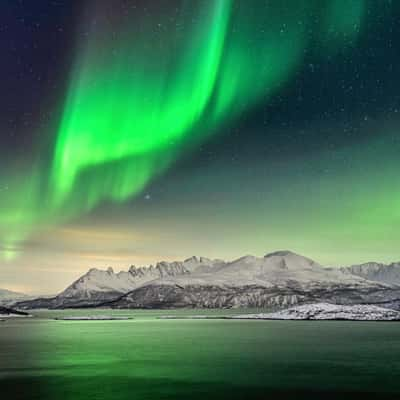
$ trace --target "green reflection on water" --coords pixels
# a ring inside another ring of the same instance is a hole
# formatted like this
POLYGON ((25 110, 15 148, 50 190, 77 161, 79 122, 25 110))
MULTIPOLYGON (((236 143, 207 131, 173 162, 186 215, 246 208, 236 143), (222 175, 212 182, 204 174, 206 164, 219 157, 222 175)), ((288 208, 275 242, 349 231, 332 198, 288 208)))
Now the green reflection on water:
MULTIPOLYGON (((125 321, 57 321, 44 319, 55 313, 42 313, 38 319, 9 321, 0 330, 2 348, 0 372, 9 391, 25 389, 24 398, 57 399, 140 399, 181 398, 293 398, 319 396, 323 393, 340 393, 341 398, 357 395, 370 396, 372 392, 393 393, 400 392, 400 384, 397 379, 400 372, 400 323, 309 322, 209 320, 159 320, 155 318, 165 312, 119 311, 120 315, 133 315, 136 319, 125 321)), ((188 310, 168 313, 192 315, 196 313, 188 310)), ((63 315, 88 314, 84 311, 66 312, 63 315)), ((202 311, 211 315, 214 311, 202 311)))

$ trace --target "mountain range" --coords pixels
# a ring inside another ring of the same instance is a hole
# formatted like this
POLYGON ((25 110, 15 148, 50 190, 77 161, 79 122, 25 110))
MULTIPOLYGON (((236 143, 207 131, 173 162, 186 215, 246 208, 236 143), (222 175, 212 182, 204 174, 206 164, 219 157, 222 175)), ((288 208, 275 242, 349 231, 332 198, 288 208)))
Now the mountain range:
POLYGON ((400 264, 385 264, 370 263, 339 268, 325 267, 308 258, 289 251, 277 251, 261 257, 248 255, 229 262, 223 260, 193 257, 181 262, 161 262, 149 267, 131 267, 128 271, 114 272, 112 268, 105 270, 91 269, 57 296, 17 302, 16 306, 23 309, 46 308, 108 307, 113 308, 171 308, 184 307, 199 308, 262 307, 286 307, 305 303, 326 302, 341 304, 378 304, 385 307, 400 309, 400 264))

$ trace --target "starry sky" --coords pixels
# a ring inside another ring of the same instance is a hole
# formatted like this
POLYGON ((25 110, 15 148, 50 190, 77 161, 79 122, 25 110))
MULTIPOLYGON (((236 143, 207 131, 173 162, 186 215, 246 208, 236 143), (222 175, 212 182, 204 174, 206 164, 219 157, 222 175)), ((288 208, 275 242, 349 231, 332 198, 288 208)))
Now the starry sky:
POLYGON ((328 265, 341 265, 375 260, 385 262, 400 260, 400 190, 397 186, 400 143, 400 42, 400 3, 387 0, 252 0, 171 0, 167 1, 101 0, 2 0, 0 7, 1 94, 0 99, 0 287, 31 293, 55 293, 91 267, 125 269, 129 267, 197 255, 229 259, 246 254, 260 255, 279 249, 290 249, 328 265))

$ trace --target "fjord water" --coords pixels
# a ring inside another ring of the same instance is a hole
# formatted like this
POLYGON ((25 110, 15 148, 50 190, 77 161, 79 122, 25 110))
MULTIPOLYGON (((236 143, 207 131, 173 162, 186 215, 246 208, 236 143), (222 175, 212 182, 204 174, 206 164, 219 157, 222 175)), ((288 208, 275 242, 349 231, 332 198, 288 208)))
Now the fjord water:
MULTIPOLYGON (((107 321, 54 321, 53 316, 88 315, 88 311, 59 311, 55 312, 38 312, 34 318, 9 320, 0 324, 0 379, 1 391, 7 399, 174 399, 229 399, 336 398, 398 398, 400 391, 400 323, 375 322, 261 321, 212 319, 202 320, 156 319, 160 315, 199 314, 193 311, 118 311, 113 314, 135 317, 131 320, 107 321)), ((232 313, 225 311, 201 311, 210 316, 232 313)), ((98 314, 111 314, 104 311, 98 314)))

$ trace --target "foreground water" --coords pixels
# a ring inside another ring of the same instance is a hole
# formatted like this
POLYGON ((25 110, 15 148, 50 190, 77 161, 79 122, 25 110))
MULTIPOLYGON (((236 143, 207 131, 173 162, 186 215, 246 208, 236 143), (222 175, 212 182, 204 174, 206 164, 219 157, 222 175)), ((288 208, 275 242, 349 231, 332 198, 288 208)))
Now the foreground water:
MULTIPOLYGON (((32 319, 16 319, 0 323, 0 392, 8 399, 136 399, 224 399, 341 398, 398 398, 400 391, 400 323, 370 322, 339 322, 216 320, 161 320, 156 317, 163 315, 191 315, 194 311, 116 311, 114 315, 133 316, 132 320, 110 321, 56 321, 51 318, 74 315, 88 315, 88 311, 37 312, 32 319)), ((202 311, 208 315, 230 314, 225 311, 202 311)), ((110 314, 109 311, 96 311, 100 314, 110 314)))

